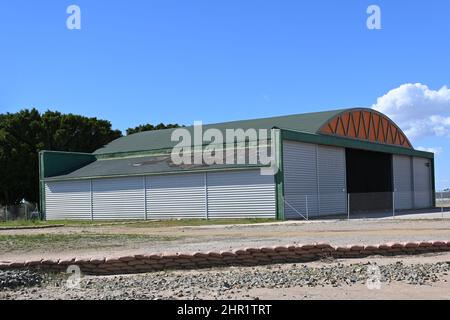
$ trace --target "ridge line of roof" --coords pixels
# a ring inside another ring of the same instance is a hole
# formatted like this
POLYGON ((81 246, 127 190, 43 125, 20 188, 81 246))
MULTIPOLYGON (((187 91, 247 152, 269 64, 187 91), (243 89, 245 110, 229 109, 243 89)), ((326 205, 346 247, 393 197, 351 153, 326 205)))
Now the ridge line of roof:
MULTIPOLYGON (((251 128, 260 129, 264 128, 269 129, 276 127, 281 127, 298 130, 310 133, 316 133, 319 128, 330 118, 347 110, 352 110, 353 108, 347 109, 342 108, 338 109, 328 110, 314 112, 280 115, 268 117, 220 122, 207 124, 203 124, 206 131, 209 128, 217 128, 223 132, 227 129, 242 129, 247 130, 251 128)), ((170 148, 174 147, 178 142, 171 140, 171 135, 177 128, 166 129, 140 132, 119 138, 94 151, 94 155, 103 155, 142 151, 146 151, 170 148)), ((194 125, 182 127, 192 133, 194 129, 194 125)))
MULTIPOLYGON (((314 112, 299 113, 293 114, 286 114, 282 115, 265 117, 248 119, 243 119, 226 121, 222 122, 206 123, 202 123, 202 125, 211 126, 228 124, 240 122, 248 122, 260 120, 265 120, 281 118, 287 117, 291 117, 307 115, 321 114, 338 112, 342 112, 355 109, 368 109, 373 110, 370 108, 365 108, 361 107, 361 108, 347 108, 327 110, 314 112)), ((168 131, 172 131, 176 129, 185 128, 191 128, 195 125, 190 125, 184 127, 153 130, 144 131, 135 133, 125 136, 126 137, 144 134, 150 134, 156 132, 168 131)))

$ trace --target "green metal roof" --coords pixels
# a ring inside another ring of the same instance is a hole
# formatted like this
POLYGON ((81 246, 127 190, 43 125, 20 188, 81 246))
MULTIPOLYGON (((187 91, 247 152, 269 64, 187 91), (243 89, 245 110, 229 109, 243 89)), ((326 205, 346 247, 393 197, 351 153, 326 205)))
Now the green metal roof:
MULTIPOLYGON (((338 110, 301 114, 274 117, 257 119, 236 121, 221 123, 203 125, 204 131, 210 128, 215 128, 221 130, 224 134, 226 129, 270 129, 275 127, 279 128, 292 130, 314 134, 319 130, 322 125, 332 118, 345 110, 338 110)), ((171 134, 176 129, 164 129, 166 130, 148 131, 134 134, 116 139, 102 148, 95 151, 94 154, 99 155, 122 153, 129 153, 165 149, 174 147, 178 142, 171 142, 171 134)), ((193 135, 193 126, 188 126, 187 128, 193 135)))
POLYGON ((223 170, 232 170, 258 168, 265 166, 261 164, 228 164, 224 158, 224 164, 214 164, 210 165, 204 164, 186 164, 178 165, 173 163, 170 154, 161 154, 159 155, 144 156, 138 157, 120 158, 100 159, 83 166, 78 169, 66 174, 54 176, 50 176, 44 179, 46 181, 53 181, 96 178, 130 176, 134 176, 151 175, 167 173, 188 172, 223 170))
MULTIPOLYGON (((247 165, 175 165, 170 158, 170 149, 179 142, 171 142, 171 134, 175 129, 141 132, 117 139, 90 155, 83 155, 75 158, 72 153, 49 152, 42 152, 43 162, 41 179, 48 181, 53 180, 63 180, 136 175, 142 175, 211 170, 244 169, 261 167, 261 164, 247 165), (78 166, 74 168, 73 159, 77 160, 78 166), (70 158, 72 162, 66 160, 70 158)), ((204 125, 203 130, 214 128, 218 129, 225 133, 225 129, 265 129, 280 128, 282 140, 293 140, 319 144, 361 149, 397 154, 422 157, 433 159, 434 154, 403 147, 382 144, 342 137, 316 134, 320 128, 335 116, 350 109, 330 111, 238 121, 204 125)), ((193 126, 187 128, 193 135, 193 126)))

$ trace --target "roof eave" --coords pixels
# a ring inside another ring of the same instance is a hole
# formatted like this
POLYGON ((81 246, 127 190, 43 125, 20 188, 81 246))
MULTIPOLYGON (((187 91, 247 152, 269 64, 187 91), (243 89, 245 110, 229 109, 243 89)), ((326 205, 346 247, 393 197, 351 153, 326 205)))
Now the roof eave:
POLYGON ((434 159, 434 153, 407 148, 399 146, 377 143, 351 138, 345 138, 336 136, 313 134, 304 132, 280 128, 282 139, 289 140, 326 145, 360 149, 371 151, 375 151, 394 154, 414 156, 426 158, 430 159, 434 159))

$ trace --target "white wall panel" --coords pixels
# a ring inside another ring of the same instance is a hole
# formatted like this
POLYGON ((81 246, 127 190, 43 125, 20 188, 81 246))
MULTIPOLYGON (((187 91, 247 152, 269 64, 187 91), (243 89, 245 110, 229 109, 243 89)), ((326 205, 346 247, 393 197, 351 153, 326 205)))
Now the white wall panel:
POLYGON ((414 185, 414 203, 416 208, 427 208, 432 206, 431 197, 432 199, 431 176, 431 161, 428 159, 414 157, 413 159, 414 185))
POLYGON ((93 193, 93 203, 94 219, 98 220, 135 219, 144 219, 145 217, 144 191, 143 178, 141 177, 120 177, 122 178, 92 179, 93 193))
POLYGON ((150 176, 146 177, 147 193, 147 215, 148 219, 159 219, 168 218, 172 219, 183 218, 206 218, 205 173, 199 173, 197 174, 181 174, 154 176, 150 176))
POLYGON ((412 167, 412 158, 408 156, 393 155, 393 171, 395 203, 395 209, 411 209, 414 207, 413 202, 413 190, 412 167))
POLYGON ((346 169, 345 148, 318 145, 317 150, 318 189, 319 189, 318 201, 319 205, 319 215, 323 216, 330 215, 345 214, 347 211, 346 176, 346 169))
POLYGON ((210 218, 241 218, 246 217, 275 218, 276 214, 274 176, 270 175, 261 175, 259 170, 238 170, 240 171, 210 172, 207 175, 208 187, 207 191, 208 201, 208 213, 210 218))
POLYGON ((306 216, 307 212, 309 217, 317 216, 319 211, 318 204, 317 162, 316 152, 317 150, 316 145, 298 142, 284 141, 283 146, 284 185, 285 201, 285 219, 302 219, 301 215, 306 216))
POLYGON ((46 216, 47 220, 73 219, 78 220, 91 220, 90 180, 81 180, 79 181, 49 182, 45 183, 46 216))

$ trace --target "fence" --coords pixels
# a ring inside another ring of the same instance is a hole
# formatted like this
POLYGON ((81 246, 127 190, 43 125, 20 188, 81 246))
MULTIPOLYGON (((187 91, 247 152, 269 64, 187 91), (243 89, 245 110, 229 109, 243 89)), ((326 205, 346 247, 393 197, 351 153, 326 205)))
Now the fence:
MULTIPOLYGON (((429 192, 415 192, 411 191, 401 192, 394 192, 364 193, 314 193, 298 195, 298 194, 285 194, 285 215, 286 219, 299 219, 304 220, 334 218, 341 218, 352 219, 363 218, 400 217, 414 213, 418 214, 418 217, 441 218, 450 218, 450 191, 439 191, 435 193, 435 209, 431 209, 433 201, 429 192)), ((0 206, 0 221, 27 220, 32 220, 41 218, 37 210, 37 205, 28 203, 10 206, 0 206)))
POLYGON ((430 192, 404 191, 396 191, 394 192, 358 193, 313 193, 300 195, 287 193, 285 196, 285 218, 289 219, 310 220, 314 219, 339 218, 351 219, 364 218, 406 217, 411 218, 450 218, 450 192, 436 192, 434 202, 430 192))
POLYGON ((436 192, 436 207, 439 207, 443 209, 446 208, 450 208, 450 191, 444 191, 440 192, 436 192))
POLYGON ((26 203, 28 204, 24 204, 5 206, 0 206, 0 222, 12 221, 19 220, 34 220, 40 218, 39 213, 37 211, 37 204, 26 203))

